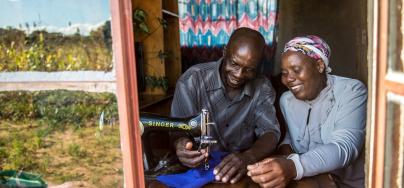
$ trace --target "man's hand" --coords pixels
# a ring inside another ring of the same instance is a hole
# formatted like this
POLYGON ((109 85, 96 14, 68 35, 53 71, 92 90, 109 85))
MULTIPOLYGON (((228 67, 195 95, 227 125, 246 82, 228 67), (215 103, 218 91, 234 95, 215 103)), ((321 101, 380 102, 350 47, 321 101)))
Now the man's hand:
POLYGON ((248 164, 252 164, 254 161, 253 157, 248 154, 244 153, 232 153, 224 158, 219 165, 216 166, 214 170, 215 178, 217 181, 221 181, 225 183, 227 183, 230 179, 230 183, 235 183, 241 179, 247 172, 247 168, 246 168, 248 164))
POLYGON ((282 188, 287 186, 290 180, 296 177, 296 171, 295 166, 292 160, 284 158, 268 158, 252 165, 247 166, 248 171, 247 175, 251 177, 253 181, 257 183, 262 187, 271 187, 282 188))
POLYGON ((199 166, 203 160, 207 157, 208 157, 208 153, 203 149, 199 152, 200 151, 193 151, 192 148, 193 145, 190 139, 186 138, 179 138, 176 142, 175 144, 176 152, 178 158, 183 165, 193 168, 199 166))

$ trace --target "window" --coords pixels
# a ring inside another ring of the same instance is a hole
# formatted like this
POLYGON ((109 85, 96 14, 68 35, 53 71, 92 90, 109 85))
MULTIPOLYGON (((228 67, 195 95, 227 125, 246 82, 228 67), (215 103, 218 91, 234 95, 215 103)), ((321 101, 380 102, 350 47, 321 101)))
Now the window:
MULTIPOLYGON (((0 165, 2 169, 21 170, 38 174, 50 185, 77 183, 84 186, 109 187, 123 187, 123 164, 125 164, 125 180, 128 188, 135 185, 134 175, 133 168, 127 167, 135 164, 133 142, 135 120, 128 122, 126 118, 136 110, 137 106, 136 92, 129 92, 123 88, 129 82, 122 66, 130 66, 134 64, 133 44, 127 44, 133 41, 129 18, 124 17, 122 12, 131 9, 129 0, 119 2, 103 0, 79 1, 59 1, 44 0, 34 1, 12 0, 0 0, 0 74, 0 98, 2 110, 0 114, 0 165), (111 39, 111 17, 113 21, 115 35, 111 39), (124 118, 118 118, 118 102, 120 116, 124 118), (117 77, 115 71, 123 75, 117 77), (119 99, 115 95, 116 89, 119 99)), ((137 90, 135 84, 130 90, 137 90)))

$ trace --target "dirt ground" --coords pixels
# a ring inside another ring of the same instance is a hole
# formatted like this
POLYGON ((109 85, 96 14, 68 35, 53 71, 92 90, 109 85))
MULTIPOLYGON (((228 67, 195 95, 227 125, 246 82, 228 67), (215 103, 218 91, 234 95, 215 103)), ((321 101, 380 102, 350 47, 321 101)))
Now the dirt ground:
POLYGON ((78 128, 73 125, 56 128, 36 122, 22 123, 13 123, 0 121, 0 168, 4 170, 6 169, 21 170, 38 174, 48 183, 49 187, 61 188, 74 187, 123 187, 123 174, 119 132, 119 125, 107 125, 102 128, 95 126, 82 127, 78 128))

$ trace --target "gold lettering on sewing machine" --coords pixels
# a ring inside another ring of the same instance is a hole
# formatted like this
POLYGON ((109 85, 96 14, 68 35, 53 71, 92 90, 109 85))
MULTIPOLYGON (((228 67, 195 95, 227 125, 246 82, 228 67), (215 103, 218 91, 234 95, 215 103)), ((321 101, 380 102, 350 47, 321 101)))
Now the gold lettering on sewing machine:
POLYGON ((167 122, 155 121, 148 121, 146 124, 146 126, 161 127, 173 128, 174 127, 174 123, 167 122))
POLYGON ((187 130, 191 130, 191 127, 186 124, 180 124, 178 127, 181 129, 187 130))

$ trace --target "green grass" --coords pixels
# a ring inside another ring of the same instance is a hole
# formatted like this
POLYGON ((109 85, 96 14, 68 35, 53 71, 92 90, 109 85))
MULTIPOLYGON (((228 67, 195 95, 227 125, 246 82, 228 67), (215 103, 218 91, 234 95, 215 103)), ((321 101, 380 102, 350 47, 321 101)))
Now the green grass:
POLYGON ((84 158, 88 155, 87 154, 86 150, 79 145, 75 143, 71 143, 70 145, 69 143, 68 149, 68 153, 71 157, 76 158, 84 158))
POLYGON ((122 163, 119 131, 116 98, 114 94, 106 93, 90 93, 75 91, 58 90, 53 91, 27 92, 23 91, 9 92, 0 92, 0 139, 0 169, 22 170, 39 174, 51 185, 58 185, 68 181, 76 181, 83 182, 86 186, 103 187, 123 187, 122 163), (103 120, 104 126, 102 130, 98 126, 101 113, 105 113, 103 120))
POLYGON ((122 163, 118 125, 107 126, 102 130, 100 135, 96 137, 96 132, 99 131, 98 127, 92 126, 75 129, 68 125, 64 131, 55 130, 47 134, 40 134, 46 125, 40 124, 36 121, 31 122, 28 126, 25 122, 20 123, 3 121, 0 121, 0 155, 1 159, 0 164, 3 170, 9 169, 16 170, 22 170, 35 173, 40 174, 45 181, 52 185, 57 185, 69 181, 77 181, 84 182, 88 185, 92 185, 96 187, 123 187, 122 163))

